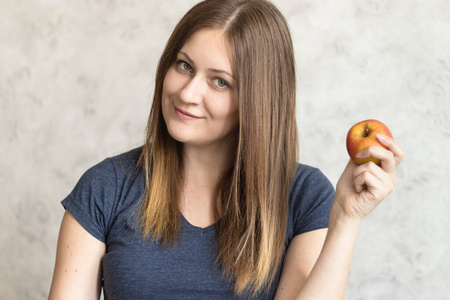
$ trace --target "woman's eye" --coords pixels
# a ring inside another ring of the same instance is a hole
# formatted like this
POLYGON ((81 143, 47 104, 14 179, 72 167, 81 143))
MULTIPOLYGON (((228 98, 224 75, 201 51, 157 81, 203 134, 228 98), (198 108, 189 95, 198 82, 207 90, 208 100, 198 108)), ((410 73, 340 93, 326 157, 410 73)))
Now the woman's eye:
POLYGON ((184 61, 179 61, 179 63, 178 63, 182 70, 189 71, 189 72, 192 71, 192 68, 189 64, 184 61))
POLYGON ((218 78, 214 79, 213 81, 218 87, 223 88, 228 87, 228 83, 225 80, 218 78))

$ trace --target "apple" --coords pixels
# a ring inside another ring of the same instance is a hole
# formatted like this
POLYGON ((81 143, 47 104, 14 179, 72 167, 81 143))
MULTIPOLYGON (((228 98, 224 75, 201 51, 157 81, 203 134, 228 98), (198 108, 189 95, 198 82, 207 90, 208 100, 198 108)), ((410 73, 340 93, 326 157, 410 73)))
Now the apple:
POLYGON ((370 146, 377 146, 382 147, 386 149, 377 139, 377 134, 385 135, 392 138, 392 135, 386 125, 379 121, 374 119, 368 119, 360 122, 352 126, 348 132, 346 142, 347 150, 349 155, 354 162, 359 165, 363 164, 367 162, 371 161, 379 165, 381 160, 371 157, 367 158, 357 158, 356 154, 370 146))

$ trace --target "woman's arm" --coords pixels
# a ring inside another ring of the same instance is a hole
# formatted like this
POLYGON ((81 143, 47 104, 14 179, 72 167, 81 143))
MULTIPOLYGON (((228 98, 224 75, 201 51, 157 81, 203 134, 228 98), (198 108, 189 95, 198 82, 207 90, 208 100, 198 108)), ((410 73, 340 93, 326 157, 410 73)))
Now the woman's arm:
POLYGON ((49 300, 68 299, 99 299, 101 288, 101 259, 105 253, 106 245, 94 237, 83 228, 73 216, 70 212, 66 210, 61 225, 58 241, 55 267, 49 296, 49 300))
POLYGON ((318 258, 324 243, 327 233, 327 229, 320 229, 301 234, 294 237, 291 242, 288 249, 283 262, 282 272, 276 293, 275 299, 277 300, 294 299, 301 289, 308 277, 318 258))
POLYGON ((300 235, 294 238, 286 254, 283 270, 275 299, 312 299, 317 300, 344 299, 347 282, 357 233, 362 219, 376 207, 393 189, 396 183, 396 168, 404 156, 404 152, 396 142, 389 138, 378 138, 389 150, 378 147, 370 147, 360 153, 361 157, 375 157, 381 159, 381 167, 371 163, 357 166, 350 160, 337 185, 335 200, 331 210, 328 230, 321 250, 317 250, 319 241, 323 234, 320 230, 300 235), (311 262, 318 257, 312 269, 311 262))
POLYGON ((347 230, 345 224, 341 224, 336 227, 330 224, 330 227, 336 228, 331 230, 322 229, 309 232, 294 237, 287 251, 283 265, 283 269, 275 298, 276 300, 295 299, 344 299, 340 295, 344 295, 350 266, 353 249, 355 243, 357 227, 356 228, 350 223, 347 230), (327 283, 332 281, 332 285, 327 283), (299 298, 294 298, 298 295, 299 298))

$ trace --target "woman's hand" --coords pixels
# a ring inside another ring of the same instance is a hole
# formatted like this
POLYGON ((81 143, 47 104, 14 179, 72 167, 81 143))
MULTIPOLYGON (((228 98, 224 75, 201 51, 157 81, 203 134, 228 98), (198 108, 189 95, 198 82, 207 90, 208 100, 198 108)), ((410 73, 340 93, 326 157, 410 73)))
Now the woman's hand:
POLYGON ((392 139, 385 136, 378 135, 378 139, 381 144, 388 148, 376 147, 368 147, 356 155, 361 158, 372 157, 380 159, 381 165, 377 165, 373 162, 369 162, 359 166, 350 160, 337 184, 334 212, 335 216, 340 214, 351 219, 361 220, 375 208, 386 196, 392 192, 396 184, 396 169, 404 157, 404 150, 392 139))

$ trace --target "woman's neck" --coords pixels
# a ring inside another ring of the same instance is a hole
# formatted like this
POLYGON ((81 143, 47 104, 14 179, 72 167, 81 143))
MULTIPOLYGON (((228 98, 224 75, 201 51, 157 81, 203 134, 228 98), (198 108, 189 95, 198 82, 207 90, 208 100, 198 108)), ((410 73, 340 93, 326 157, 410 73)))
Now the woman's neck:
POLYGON ((182 153, 183 159, 184 177, 185 183, 193 182, 202 183, 203 186, 210 186, 214 188, 220 178, 230 165, 232 158, 232 152, 231 147, 201 147, 189 145, 183 145, 182 153))
POLYGON ((180 209, 185 218, 192 224, 199 227, 206 227, 216 222, 218 217, 215 214, 216 205, 214 197, 215 189, 218 182, 223 174, 228 168, 232 158, 232 151, 226 148, 215 149, 211 147, 207 148, 200 148, 187 145, 183 145, 183 151, 182 149, 183 158, 184 176, 183 185, 180 202, 180 209))

